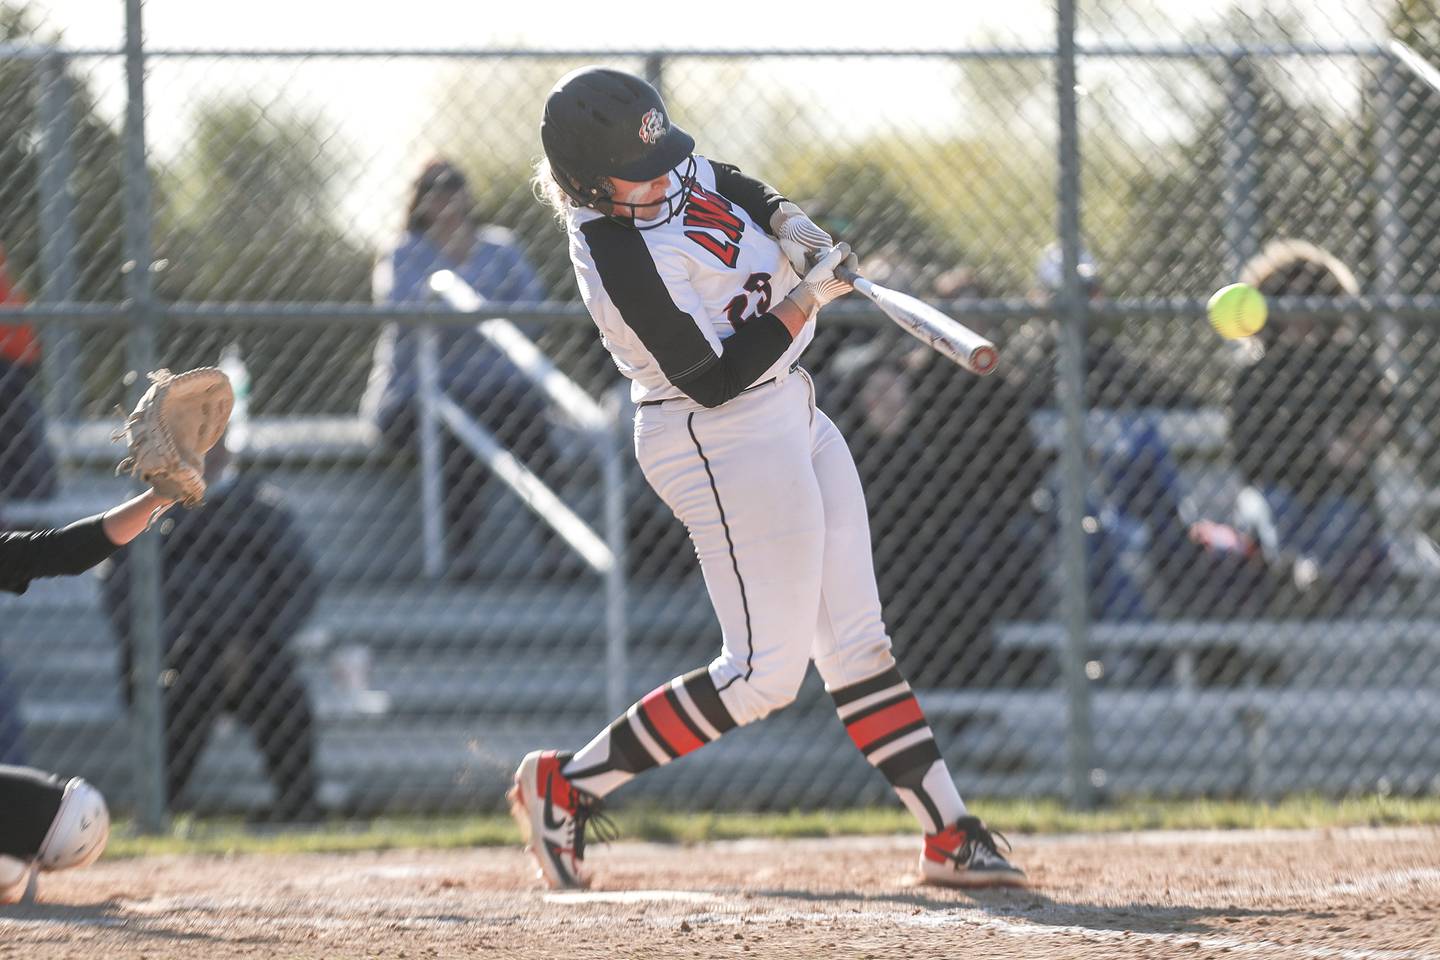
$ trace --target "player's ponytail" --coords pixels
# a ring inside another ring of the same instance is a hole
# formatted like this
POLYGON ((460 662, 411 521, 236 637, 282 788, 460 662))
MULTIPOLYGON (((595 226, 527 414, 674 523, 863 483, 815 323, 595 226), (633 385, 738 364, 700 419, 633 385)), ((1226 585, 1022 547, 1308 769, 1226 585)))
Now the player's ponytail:
POLYGON ((1268 297, 1293 296, 1324 296, 1328 297, 1359 296, 1360 287, 1352 271, 1333 254, 1309 242, 1290 239, 1276 239, 1267 244, 1262 251, 1243 266, 1240 278, 1268 297))
POLYGON ((567 225, 570 211, 577 206, 556 181, 547 158, 542 156, 534 165, 531 181, 532 192, 538 200, 551 208, 553 216, 562 227, 567 225))

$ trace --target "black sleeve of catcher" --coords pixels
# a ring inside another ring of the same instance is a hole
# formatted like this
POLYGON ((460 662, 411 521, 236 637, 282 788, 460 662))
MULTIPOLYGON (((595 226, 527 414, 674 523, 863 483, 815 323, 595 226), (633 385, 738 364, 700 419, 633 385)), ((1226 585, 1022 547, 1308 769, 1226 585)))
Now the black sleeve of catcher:
POLYGON ((768 184, 745 175, 737 167, 712 160, 711 165, 715 172, 717 191, 727 199, 740 205, 765 232, 773 236, 770 226, 771 217, 786 198, 768 184))
POLYGON ((723 351, 719 361, 677 385, 692 399, 706 407, 716 407, 735 397, 754 383, 789 347, 793 339, 788 329, 773 313, 767 313, 753 319, 723 343, 723 351))
POLYGON ((31 768, 0 765, 0 812, 0 854, 27 861, 35 858, 57 814, 64 795, 64 783, 57 776, 31 768))
POLYGON ((58 530, 0 532, 0 590, 23 594, 32 579, 78 574, 94 566, 112 555, 118 549, 103 530, 103 513, 77 522, 58 530))

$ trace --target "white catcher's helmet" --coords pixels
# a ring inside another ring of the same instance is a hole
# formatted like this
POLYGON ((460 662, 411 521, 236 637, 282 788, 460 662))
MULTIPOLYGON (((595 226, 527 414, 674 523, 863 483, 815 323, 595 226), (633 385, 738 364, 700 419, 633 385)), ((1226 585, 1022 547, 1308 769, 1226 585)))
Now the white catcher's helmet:
POLYGON ((67 782, 59 809, 40 847, 37 860, 41 870, 54 871, 87 866, 97 860, 104 851, 110 830, 110 818, 108 808, 100 791, 83 779, 76 777, 67 782))

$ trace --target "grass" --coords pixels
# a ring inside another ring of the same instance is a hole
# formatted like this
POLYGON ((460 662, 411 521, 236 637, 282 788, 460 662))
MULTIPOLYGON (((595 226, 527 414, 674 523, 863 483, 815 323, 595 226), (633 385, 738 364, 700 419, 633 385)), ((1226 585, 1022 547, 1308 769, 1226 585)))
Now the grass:
MULTIPOLYGON (((1440 825, 1440 797, 1415 799, 1373 796, 1339 800, 1301 796, 1266 804, 1243 801, 1121 800, 1096 811, 1072 811, 1056 800, 977 801, 972 808, 992 825, 1009 834, 1114 832, 1157 829, 1283 829, 1361 826, 1440 825)), ((118 823, 106 855, 119 858, 169 854, 282 854, 368 851, 390 849, 445 849, 519 844, 519 835, 508 815, 490 814, 465 817, 391 817, 288 831, 255 831, 237 820, 177 818, 167 833, 139 837, 132 824, 118 823)), ((614 818, 624 839, 679 843, 748 838, 793 838, 914 833, 916 824, 900 807, 779 813, 677 813, 646 806, 617 809, 614 818)))

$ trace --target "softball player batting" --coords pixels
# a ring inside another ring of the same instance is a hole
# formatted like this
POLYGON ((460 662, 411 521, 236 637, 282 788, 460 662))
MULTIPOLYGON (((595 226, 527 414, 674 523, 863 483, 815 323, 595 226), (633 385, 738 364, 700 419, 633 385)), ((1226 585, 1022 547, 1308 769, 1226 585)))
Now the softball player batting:
POLYGON ((585 886, 585 828, 600 799, 641 773, 677 758, 792 702, 813 659, 854 743, 885 776, 926 833, 919 865, 925 881, 960 886, 1019 885, 1025 874, 1005 860, 982 821, 966 812, 919 704, 896 665, 881 617, 863 491, 848 447, 830 419, 815 406, 813 383, 797 361, 813 337, 817 310, 852 289, 835 272, 855 258, 776 191, 725 164, 693 154, 694 138, 671 124, 659 93, 640 78, 589 66, 562 77, 547 99, 541 126, 544 153, 534 184, 566 226, 580 292, 619 370, 634 383, 636 455, 647 480, 689 530, 723 634, 723 650, 711 664, 674 679, 644 697, 574 754, 549 750, 528 753, 516 773, 511 806, 550 887, 585 886))

